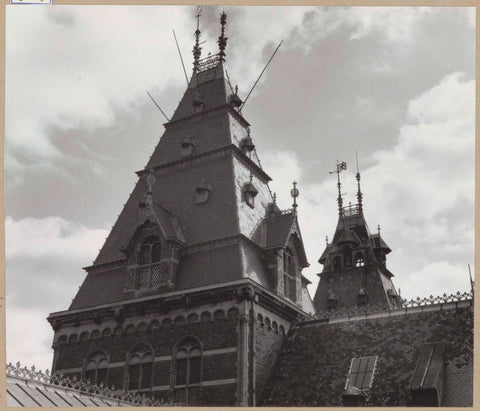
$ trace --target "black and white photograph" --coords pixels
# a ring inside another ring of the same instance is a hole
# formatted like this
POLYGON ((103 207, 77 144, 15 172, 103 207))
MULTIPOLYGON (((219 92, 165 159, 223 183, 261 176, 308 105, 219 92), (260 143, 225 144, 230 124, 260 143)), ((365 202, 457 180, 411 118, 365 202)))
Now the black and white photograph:
POLYGON ((6 4, 4 184, 5 246, 6 392, 0 393, 0 401, 8 407, 208 406, 251 407, 473 407, 473 345, 475 266, 475 7, 446 7, 159 5, 76 5, 6 4))

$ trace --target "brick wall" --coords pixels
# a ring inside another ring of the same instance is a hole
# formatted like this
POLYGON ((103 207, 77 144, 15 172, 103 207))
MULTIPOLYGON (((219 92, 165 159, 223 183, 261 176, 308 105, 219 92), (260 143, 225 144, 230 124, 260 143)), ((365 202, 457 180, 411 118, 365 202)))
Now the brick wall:
POLYGON ((264 389, 266 381, 274 364, 283 341, 284 335, 277 330, 272 329, 271 325, 266 325, 257 321, 255 325, 255 349, 256 369, 255 390, 257 399, 260 398, 264 389))
MULTIPOLYGON (((139 327, 128 327, 128 319, 122 326, 121 333, 111 335, 79 342, 62 343, 58 344, 57 370, 77 369, 74 373, 63 372, 67 375, 80 375, 83 364, 83 360, 92 350, 102 349, 110 355, 110 363, 121 363, 112 365, 108 371, 108 386, 113 385, 117 388, 122 388, 125 362, 128 353, 135 344, 143 342, 152 346, 155 357, 164 357, 154 363, 152 382, 153 387, 170 385, 172 372, 172 348, 184 336, 195 336, 202 342, 203 348, 201 380, 207 384, 201 391, 200 398, 203 405, 235 405, 236 399, 236 382, 228 382, 218 385, 209 385, 207 381, 222 380, 236 380, 237 374, 237 354, 236 350, 238 342, 237 316, 226 314, 223 310, 223 314, 212 315, 206 320, 199 315, 197 321, 189 323, 179 319, 168 324, 168 321, 156 328, 148 328, 143 331, 139 331, 139 327), (209 353, 207 351, 227 349, 227 351, 209 353)), ((154 397, 168 399, 172 395, 171 391, 163 389, 154 392, 154 397)), ((113 328, 109 323, 103 326, 113 328)))
POLYGON ((262 398, 261 405, 293 406, 335 406, 342 405, 342 395, 344 391, 352 357, 378 356, 377 362, 369 399, 366 405, 377 406, 405 406, 412 405, 408 387, 414 371, 421 344, 433 341, 447 341, 445 354, 446 368, 446 380, 445 403, 458 406, 471 403, 471 391, 473 352, 473 307, 412 313, 391 317, 340 322, 331 324, 315 322, 295 328, 290 332, 262 398), (466 388, 460 392, 452 386, 451 379, 462 380, 466 388), (452 391, 457 392, 461 399, 448 398, 452 391), (459 366, 454 368, 455 376, 452 372, 452 363, 459 366))

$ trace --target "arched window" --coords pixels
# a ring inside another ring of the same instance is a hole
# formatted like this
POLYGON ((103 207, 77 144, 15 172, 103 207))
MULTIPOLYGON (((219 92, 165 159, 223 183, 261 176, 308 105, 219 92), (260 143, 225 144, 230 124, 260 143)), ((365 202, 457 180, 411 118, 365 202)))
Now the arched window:
POLYGON ((352 265, 352 251, 350 247, 348 246, 347 245, 344 249, 344 264, 345 268, 350 268, 352 265))
POLYGON ((139 255, 139 262, 140 266, 139 270, 138 285, 139 288, 149 288, 157 285, 160 281, 160 268, 159 263, 161 256, 161 241, 155 236, 148 236, 142 244, 139 255))
POLYGON ((106 353, 102 351, 95 351, 87 356, 85 363, 85 380, 89 380, 91 384, 102 385, 100 384, 107 385, 107 371, 109 362, 108 357, 106 353))
POLYGON ((283 252, 283 259, 284 281, 284 293, 286 297, 293 301, 296 301, 296 266, 294 258, 294 254, 288 246, 283 252))
POLYGON ((335 272, 337 272, 341 270, 341 257, 339 256, 335 256, 333 259, 333 268, 335 272))
POLYGON ((355 266, 358 267, 363 267, 364 265, 364 260, 363 253, 361 252, 357 252, 355 255, 355 266))
POLYGON ((178 344, 175 354, 175 394, 176 402, 180 404, 190 405, 194 405, 198 403, 199 389, 201 378, 201 363, 202 349, 199 341, 192 337, 187 337, 178 344))
POLYGON ((139 344, 133 348, 127 356, 128 372, 128 390, 134 391, 151 388, 152 384, 153 354, 151 348, 145 344, 139 344))

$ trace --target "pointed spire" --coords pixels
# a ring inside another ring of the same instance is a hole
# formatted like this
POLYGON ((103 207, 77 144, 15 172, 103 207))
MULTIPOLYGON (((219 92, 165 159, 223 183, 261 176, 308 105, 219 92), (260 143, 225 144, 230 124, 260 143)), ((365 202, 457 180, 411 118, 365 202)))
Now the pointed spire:
POLYGON ((195 45, 193 49, 194 63, 193 61, 194 72, 198 71, 200 57, 202 48, 200 47, 200 43, 199 41, 201 33, 199 29, 199 21, 201 14, 202 9, 199 5, 197 8, 197 28, 195 32, 195 39, 196 37, 195 45))
POLYGON ((296 213, 296 209, 298 206, 296 200, 296 199, 299 195, 299 191, 296 187, 297 183, 298 182, 294 181, 291 183, 293 184, 293 188, 291 190, 291 195, 294 201, 292 205, 294 213, 295 211, 296 213))
POLYGON ((338 199, 337 197, 337 200, 338 204, 339 216, 342 216, 343 202, 341 191, 340 172, 347 169, 347 165, 346 162, 339 162, 337 159, 336 170, 328 173, 331 174, 336 173, 337 175, 338 199))
POLYGON ((228 38, 226 37, 225 36, 225 28, 227 16, 225 12, 223 10, 220 16, 221 30, 221 34, 217 42, 219 46, 219 53, 220 61, 225 61, 225 50, 227 43, 228 38))
POLYGON ((358 164, 358 156, 356 151, 356 158, 357 170, 356 177, 358 189, 357 194, 358 204, 358 208, 360 213, 363 213, 363 205, 362 198, 363 200, 363 195, 361 191, 360 180, 361 179, 358 164))

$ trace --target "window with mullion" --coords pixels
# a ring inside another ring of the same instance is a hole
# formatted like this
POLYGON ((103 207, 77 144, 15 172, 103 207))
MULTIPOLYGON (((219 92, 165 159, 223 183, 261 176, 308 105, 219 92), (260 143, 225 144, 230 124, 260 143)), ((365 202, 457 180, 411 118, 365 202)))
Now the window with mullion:
POLYGON ((284 249, 283 258, 284 282, 284 295, 293 301, 296 301, 296 269, 292 251, 288 248, 284 249))
POLYGON ((182 347, 177 352, 175 360, 176 364, 176 381, 175 385, 179 387, 175 389, 176 397, 176 402, 183 404, 194 404, 197 402, 198 392, 197 388, 201 380, 201 351, 199 347, 182 347))
POLYGON ((373 356, 371 357, 352 358, 352 361, 348 378, 347 385, 362 390, 366 390, 370 388, 372 382, 375 365, 377 357, 373 356))

